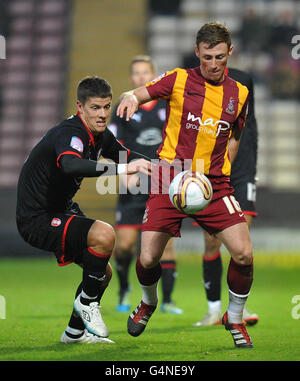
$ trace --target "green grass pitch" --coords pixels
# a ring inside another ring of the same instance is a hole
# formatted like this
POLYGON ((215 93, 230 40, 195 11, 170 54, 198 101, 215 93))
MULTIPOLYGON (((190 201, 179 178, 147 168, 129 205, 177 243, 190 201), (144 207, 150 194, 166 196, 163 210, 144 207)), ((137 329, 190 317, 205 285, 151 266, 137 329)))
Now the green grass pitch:
MULTIPOLYGON (((83 344, 68 345, 60 343, 60 337, 67 324, 72 308, 74 293, 81 278, 81 270, 74 264, 62 268, 58 267, 54 258, 49 253, 49 259, 30 258, 26 259, 0 259, 0 295, 4 296, 6 303, 6 319, 0 319, 0 361, 37 361, 199 361, 300 361, 300 319, 292 318, 292 309, 299 316, 300 310, 292 301, 293 296, 300 295, 300 256, 295 254, 270 255, 266 253, 256 253, 253 288, 248 299, 248 308, 259 314, 260 320, 257 325, 248 329, 254 343, 254 348, 250 350, 235 349, 231 336, 222 326, 196 328, 191 325, 201 318, 206 311, 206 303, 202 281, 201 256, 178 254, 178 276, 175 287, 174 298, 178 306, 184 309, 184 314, 180 316, 168 315, 156 311, 143 334, 136 339, 127 334, 126 326, 128 314, 119 314, 115 309, 117 298, 117 279, 115 275, 102 300, 102 315, 110 330, 110 338, 115 341, 116 345, 98 344, 91 345, 83 344)), ((133 289, 131 295, 132 306, 134 309, 140 300, 141 292, 137 282, 133 265, 130 274, 133 289)), ((223 256, 223 284, 222 295, 223 311, 227 306, 228 297, 226 285, 226 275, 229 256, 225 252, 223 256)))

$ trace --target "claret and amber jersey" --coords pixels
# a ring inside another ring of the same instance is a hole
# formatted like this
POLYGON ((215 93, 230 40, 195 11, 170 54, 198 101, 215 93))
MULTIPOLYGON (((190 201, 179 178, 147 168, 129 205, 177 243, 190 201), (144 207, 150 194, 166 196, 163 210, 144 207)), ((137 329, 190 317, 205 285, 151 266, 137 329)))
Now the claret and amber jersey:
POLYGON ((146 85, 148 92, 152 99, 167 99, 166 118, 163 133, 163 142, 158 150, 159 158, 171 163, 176 159, 183 160, 189 158, 192 162, 192 169, 197 170, 201 168, 204 173, 210 177, 219 177, 230 176, 231 166, 228 150, 228 143, 234 129, 243 130, 247 116, 248 88, 225 75, 225 79, 219 84, 212 84, 203 77, 199 67, 191 69, 185 69, 177 68, 162 75, 146 85))

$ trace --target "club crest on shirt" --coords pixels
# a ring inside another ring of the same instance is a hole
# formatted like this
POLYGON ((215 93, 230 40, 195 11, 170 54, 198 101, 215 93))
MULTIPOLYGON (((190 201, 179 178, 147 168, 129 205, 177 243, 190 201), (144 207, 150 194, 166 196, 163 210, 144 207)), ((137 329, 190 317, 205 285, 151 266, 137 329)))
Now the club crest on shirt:
POLYGON ((71 139, 71 141, 70 146, 74 149, 80 152, 83 152, 83 143, 81 139, 75 136, 74 135, 71 139))
POLYGON ((51 226, 56 227, 60 225, 61 224, 61 220, 58 218, 53 218, 51 222, 51 226))
POLYGON ((230 97, 228 105, 226 109, 226 112, 231 115, 233 115, 235 112, 234 105, 235 101, 234 98, 230 97))

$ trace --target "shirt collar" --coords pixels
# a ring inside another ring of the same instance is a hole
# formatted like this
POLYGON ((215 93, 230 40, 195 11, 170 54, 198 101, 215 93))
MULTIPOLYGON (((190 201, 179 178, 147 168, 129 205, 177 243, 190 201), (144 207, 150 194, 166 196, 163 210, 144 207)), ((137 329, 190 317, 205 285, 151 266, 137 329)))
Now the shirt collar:
POLYGON ((87 130, 88 133, 90 138, 90 143, 88 144, 92 143, 95 148, 95 140, 93 135, 83 120, 79 112, 77 112, 77 114, 86 130, 87 130))

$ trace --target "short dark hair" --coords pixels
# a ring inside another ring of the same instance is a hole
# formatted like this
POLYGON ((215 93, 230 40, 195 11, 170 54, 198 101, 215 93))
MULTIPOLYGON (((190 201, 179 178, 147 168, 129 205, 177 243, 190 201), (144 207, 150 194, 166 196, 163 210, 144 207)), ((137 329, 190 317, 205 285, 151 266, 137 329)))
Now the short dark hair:
POLYGON ((198 32, 196 38, 196 44, 198 47, 200 43, 203 42, 208 44, 210 49, 222 42, 226 43, 229 49, 231 45, 231 37, 229 29, 224 25, 219 22, 211 22, 203 25, 198 32))
POLYGON ((89 98, 93 97, 106 98, 111 97, 112 99, 112 91, 111 87, 108 82, 104 79, 96 76, 90 76, 81 80, 77 88, 77 98, 83 105, 88 99, 89 98))

